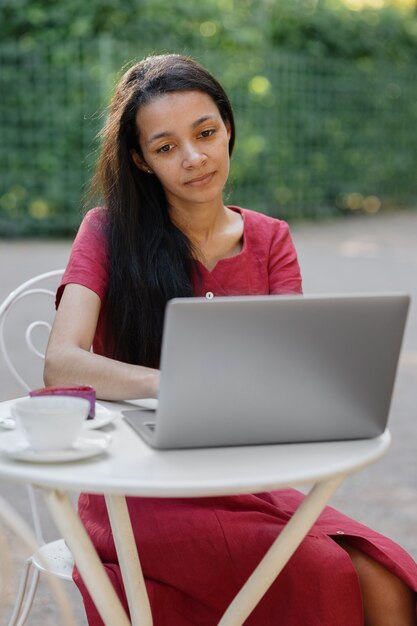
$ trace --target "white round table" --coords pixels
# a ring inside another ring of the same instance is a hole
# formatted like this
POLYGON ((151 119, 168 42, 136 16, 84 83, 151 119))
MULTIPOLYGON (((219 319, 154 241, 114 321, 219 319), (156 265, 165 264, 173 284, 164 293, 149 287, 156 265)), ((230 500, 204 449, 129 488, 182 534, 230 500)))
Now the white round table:
MULTIPOLYGON (((157 497, 196 497, 260 492, 309 483, 315 484, 297 511, 233 601, 220 621, 218 626, 235 626, 242 624, 294 552, 345 477, 376 461, 386 452, 390 444, 389 431, 374 439, 334 442, 270 445, 163 451, 152 449, 139 438, 121 417, 105 428, 114 438, 106 454, 82 461, 47 464, 12 461, 0 455, 0 479, 35 485, 42 489, 49 508, 73 555, 78 568, 104 621, 109 626, 152 625, 152 618, 126 504, 125 496, 157 497), (121 606, 93 547, 68 497, 67 491, 78 491, 105 495, 131 614, 130 622, 121 606)), ((116 412, 133 408, 127 403, 100 403, 116 412)), ((9 410, 10 402, 0 403, 0 409, 3 414, 9 410)))

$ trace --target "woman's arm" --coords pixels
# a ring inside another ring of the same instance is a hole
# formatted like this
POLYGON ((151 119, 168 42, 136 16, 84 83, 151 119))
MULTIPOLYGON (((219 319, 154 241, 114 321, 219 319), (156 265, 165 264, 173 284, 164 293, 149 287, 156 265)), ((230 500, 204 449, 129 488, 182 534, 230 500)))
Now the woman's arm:
POLYGON ((101 304, 100 299, 96 293, 81 285, 70 283, 65 288, 56 315, 46 352, 44 372, 44 382, 48 386, 79 384, 91 385, 96 389, 97 397, 106 400, 118 400, 149 397, 157 397, 159 382, 159 370, 146 367, 128 364, 95 354, 90 351, 97 325, 101 304))

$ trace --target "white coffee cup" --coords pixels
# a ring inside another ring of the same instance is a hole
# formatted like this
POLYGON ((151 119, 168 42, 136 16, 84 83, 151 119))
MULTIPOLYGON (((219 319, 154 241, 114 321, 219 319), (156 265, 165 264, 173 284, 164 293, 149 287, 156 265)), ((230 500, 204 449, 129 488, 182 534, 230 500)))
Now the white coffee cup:
POLYGON ((24 437, 31 449, 38 451, 62 450, 70 448, 80 434, 83 423, 89 414, 90 406, 89 401, 83 398, 68 396, 40 396, 38 397, 27 397, 15 401, 12 406, 12 414, 24 437))

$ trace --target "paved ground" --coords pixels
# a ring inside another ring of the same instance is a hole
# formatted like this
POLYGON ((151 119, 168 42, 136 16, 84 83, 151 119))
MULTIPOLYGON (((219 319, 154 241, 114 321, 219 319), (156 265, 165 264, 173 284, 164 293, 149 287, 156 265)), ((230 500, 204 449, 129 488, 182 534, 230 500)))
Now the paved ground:
MULTIPOLYGON (((304 278, 304 289, 306 293, 405 291, 411 294, 414 300, 410 313, 391 411, 391 427, 393 443, 386 457, 373 466, 349 478, 331 502, 337 508, 395 539, 417 558, 417 454, 417 311, 415 305, 417 298, 417 212, 371 216, 360 216, 317 224, 298 224, 293 227, 293 236, 298 250, 304 278)), ((40 272, 64 266, 69 252, 69 242, 0 242, 0 301, 20 282, 40 272)), ((29 625, 61 624, 48 590, 43 584, 38 595, 29 625)), ((0 493, 25 516, 29 516, 25 491, 15 486, 0 483, 0 493)), ((5 369, 4 364, 0 362, 0 400, 15 396, 21 393, 5 369)), ((13 559, 13 570, 18 572, 24 555, 24 550, 12 536, 8 536, 13 559)), ((86 624, 79 596, 70 583, 68 587, 74 606, 77 625, 86 624)), ((13 576, 6 588, 6 601, 13 599, 15 580, 13 576)), ((53 526, 45 515, 49 535, 54 536, 53 526)), ((1 623, 6 623, 7 611, 3 611, 1 623)))

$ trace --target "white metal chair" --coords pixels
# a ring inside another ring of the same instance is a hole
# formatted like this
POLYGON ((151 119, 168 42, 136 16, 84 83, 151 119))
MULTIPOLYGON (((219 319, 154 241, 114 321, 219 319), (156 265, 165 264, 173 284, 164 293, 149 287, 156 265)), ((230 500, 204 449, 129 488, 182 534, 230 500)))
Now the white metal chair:
MULTIPOLYGON (((37 541, 32 531, 27 524, 13 509, 4 499, 0 497, 0 518, 4 526, 17 535, 22 542, 30 549, 36 549, 37 541)), ((67 626, 75 626, 73 614, 68 598, 61 586, 54 578, 54 576, 49 574, 48 576, 51 586, 59 605, 63 622, 67 626)), ((6 562, 10 566, 11 559, 5 559, 9 556, 7 543, 0 529, 0 538, 2 558, 0 566, 2 577, 4 579, 8 578, 8 571, 4 571, 6 562)), ((44 569, 49 572, 45 563, 43 563, 44 569)))
MULTIPOLYGON (((23 283, 8 296, 0 306, 0 352, 11 374, 25 392, 42 385, 41 362, 44 358, 45 349, 51 328, 51 322, 54 312, 55 288, 64 270, 54 270, 34 277, 23 283), (7 323, 12 310, 17 317, 14 326, 25 328, 23 346, 16 348, 18 336, 8 332, 7 323), (16 351, 25 356, 21 367, 26 373, 18 372, 16 364, 16 351), (43 319, 33 319, 40 314, 43 319)), ((15 604, 7 626, 23 626, 27 619, 36 593, 40 572, 47 570, 50 574, 65 580, 72 580, 73 557, 62 539, 47 543, 43 535, 41 521, 36 501, 36 491, 29 485, 28 490, 35 536, 39 546, 38 550, 27 559, 21 577, 15 604)))
POLYGON ((29 383, 28 376, 18 372, 13 359, 10 355, 12 345, 15 352, 16 338, 14 336, 9 346, 6 337, 7 332, 6 325, 10 313, 17 310, 20 304, 20 309, 17 314, 20 318, 15 325, 20 327, 27 326, 24 333, 25 347, 28 352, 24 355, 26 359, 30 359, 29 363, 30 371, 37 362, 37 384, 41 387, 42 371, 39 361, 44 359, 44 352, 51 328, 51 322, 54 310, 55 289, 64 270, 54 270, 34 277, 23 283, 7 296, 5 300, 0 305, 0 351, 11 374, 23 389, 28 392, 34 385, 29 383), (34 297, 38 299, 37 305, 32 304, 31 310, 27 306, 29 298, 34 303, 34 297), (35 339, 35 335, 39 333, 39 329, 43 329, 43 337, 35 339), (41 320, 34 320, 35 313, 42 316, 41 320), (46 303, 46 307, 42 306, 42 302, 46 303), (34 306, 38 307, 35 312, 34 306))

